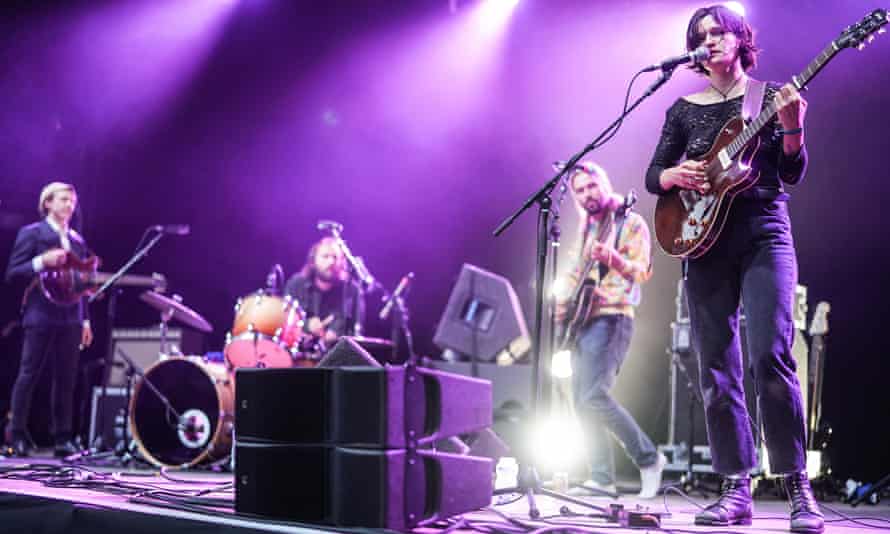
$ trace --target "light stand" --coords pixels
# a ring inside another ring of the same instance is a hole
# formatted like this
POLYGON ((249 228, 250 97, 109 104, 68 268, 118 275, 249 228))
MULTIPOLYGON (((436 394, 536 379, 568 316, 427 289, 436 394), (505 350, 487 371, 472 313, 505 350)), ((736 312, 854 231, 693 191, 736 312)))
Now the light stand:
MULTIPOLYGON (((611 137, 626 117, 639 105, 665 83, 672 76, 673 68, 663 70, 660 77, 629 107, 593 141, 567 161, 563 169, 548 181, 536 192, 529 196, 523 204, 497 227, 493 233, 495 237, 500 236, 514 221, 534 204, 538 204, 535 293, 535 319, 532 337, 532 361, 530 410, 532 425, 537 424, 539 417, 538 409, 542 389, 540 370, 542 347, 542 335, 545 273, 548 253, 548 230, 552 204, 551 193, 563 176, 576 165, 579 160, 611 137)), ((529 517, 536 518, 540 516, 534 497, 535 493, 548 495, 569 502, 598 510, 605 513, 605 509, 577 499, 542 488, 533 458, 527 465, 520 466, 519 488, 509 488, 495 493, 512 493, 519 491, 525 494, 529 505, 529 517)))

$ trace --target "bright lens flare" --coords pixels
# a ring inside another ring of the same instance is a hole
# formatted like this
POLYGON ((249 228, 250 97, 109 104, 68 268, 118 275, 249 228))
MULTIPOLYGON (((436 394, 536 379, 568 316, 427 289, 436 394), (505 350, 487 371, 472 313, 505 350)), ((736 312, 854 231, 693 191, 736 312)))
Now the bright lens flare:
POLYGON ((584 443, 585 439, 580 425, 576 419, 568 416, 556 418, 555 417, 541 424, 536 430, 533 443, 535 459, 538 465, 545 469, 565 470, 581 460, 586 449, 584 443))
POLYGON ((499 31, 505 24, 519 0, 485 0, 476 10, 473 15, 480 31, 486 35, 492 35, 499 31))
POLYGON ((744 6, 740 2, 734 1, 730 1, 728 2, 724 2, 723 5, 730 10, 742 17, 746 17, 746 10, 744 6))
POLYGON ((553 354, 551 366, 551 372, 554 377, 564 379, 572 377, 571 354, 570 350, 563 350, 553 354))

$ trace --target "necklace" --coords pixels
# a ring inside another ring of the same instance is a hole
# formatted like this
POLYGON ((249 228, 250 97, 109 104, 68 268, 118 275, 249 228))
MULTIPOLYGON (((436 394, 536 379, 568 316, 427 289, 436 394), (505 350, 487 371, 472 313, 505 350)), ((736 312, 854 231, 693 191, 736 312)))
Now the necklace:
POLYGON ((726 92, 722 92, 715 86, 711 83, 710 85, 717 93, 721 95, 724 101, 726 101, 728 96, 732 91, 738 83, 744 76, 740 76, 735 79, 733 83, 726 92))

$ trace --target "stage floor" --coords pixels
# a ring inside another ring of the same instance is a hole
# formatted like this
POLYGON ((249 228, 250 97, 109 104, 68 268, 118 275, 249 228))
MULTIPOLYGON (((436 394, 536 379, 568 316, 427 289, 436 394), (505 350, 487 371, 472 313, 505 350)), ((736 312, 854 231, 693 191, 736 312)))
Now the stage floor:
MULTIPOLYGON (((178 531, 226 533, 265 532, 309 533, 324 532, 385 532, 379 529, 345 529, 258 519, 234 514, 233 505, 232 474, 197 471, 161 473, 157 470, 90 467, 76 470, 77 476, 63 480, 49 475, 59 466, 58 462, 37 458, 0 460, 0 533, 121 532, 132 534, 155 532, 173 533, 178 531), (169 502, 164 498, 171 496, 198 496, 190 501, 169 502)), ((451 525, 451 532, 474 532, 473 527, 515 532, 573 526, 579 531, 620 533, 641 531, 585 516, 596 511, 571 503, 567 503, 545 496, 535 497, 542 519, 534 522, 528 519, 528 502, 513 496, 496 496, 490 509, 467 513, 436 526, 416 529, 418 533, 436 533, 451 525), (559 513, 562 506, 567 506, 567 514, 559 513)), ((788 505, 779 499, 758 499, 755 504, 755 518, 752 527, 696 527, 691 523, 698 506, 709 502, 699 497, 688 501, 678 495, 669 494, 650 501, 641 501, 628 494, 616 500, 599 497, 582 497, 585 502, 604 507, 616 502, 628 509, 671 514, 662 518, 661 529, 665 531, 774 533, 788 531, 788 505)), ((852 508, 844 503, 822 503, 827 522, 825 533, 844 534, 872 530, 868 526, 890 528, 890 506, 883 503, 852 508), (856 518, 871 517, 879 520, 858 524, 841 517, 831 510, 856 518)))

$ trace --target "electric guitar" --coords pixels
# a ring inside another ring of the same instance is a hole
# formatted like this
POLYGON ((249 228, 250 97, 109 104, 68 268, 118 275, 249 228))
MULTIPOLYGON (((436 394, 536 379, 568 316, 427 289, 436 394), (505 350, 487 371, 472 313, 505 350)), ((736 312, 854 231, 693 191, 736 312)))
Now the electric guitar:
MULTIPOLYGON (((758 133, 771 122, 777 111, 775 103, 771 101, 749 125, 740 117, 733 118, 724 125, 709 151, 700 160, 706 162, 705 173, 711 189, 706 193, 676 188, 658 198, 654 218, 655 233, 660 246, 668 255, 683 258, 696 258, 705 254, 718 238, 735 197, 755 184, 760 176, 760 171, 750 165, 760 147, 758 133)), ((833 41, 799 74, 793 77, 791 83, 799 90, 803 90, 840 50, 855 47, 861 49, 874 38, 874 33, 883 33, 883 28, 888 22, 888 10, 876 9, 855 24, 847 28, 833 41)))
MULTIPOLYGON (((580 329, 592 319, 597 306, 599 284, 590 279, 590 275, 594 268, 598 268, 600 264, 592 255, 589 247, 585 247, 585 252, 587 259, 578 279, 578 283, 567 303, 568 307, 566 318, 561 326, 562 332, 557 338, 560 342, 558 346, 560 350, 567 349, 572 344, 580 329)), ((602 243, 610 237, 615 217, 609 217, 607 224, 602 224, 599 228, 594 242, 602 243)), ((600 275, 600 281, 604 275, 601 268, 600 275)))
MULTIPOLYGON (((69 252, 63 265, 56 268, 47 268, 39 274, 39 284, 43 293, 51 302, 61 305, 71 305, 77 303, 82 296, 89 294, 114 275, 110 273, 96 272, 100 259, 94 255, 82 260, 69 252)), ((157 291, 162 292, 166 290, 166 278, 161 274, 155 273, 151 276, 135 275, 123 275, 114 284, 124 286, 149 287, 157 291)))

